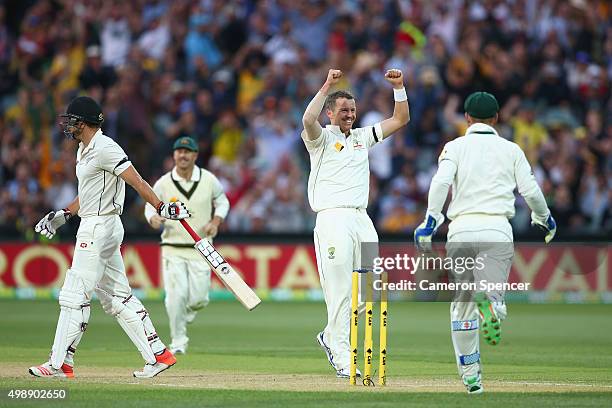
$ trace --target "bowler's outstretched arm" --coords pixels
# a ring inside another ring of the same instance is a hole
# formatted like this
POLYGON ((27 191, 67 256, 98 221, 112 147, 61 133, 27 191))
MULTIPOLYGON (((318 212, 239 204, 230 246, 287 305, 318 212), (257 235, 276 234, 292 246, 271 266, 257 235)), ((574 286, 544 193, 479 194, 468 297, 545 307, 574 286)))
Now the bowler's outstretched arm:
POLYGON ((326 98, 332 86, 338 83, 343 74, 341 70, 330 69, 326 81, 308 105, 304 113, 302 120, 304 127, 304 131, 308 140, 316 140, 320 135, 322 131, 322 127, 318 121, 318 118, 324 106, 326 98))
POLYGON ((410 119, 408 102, 406 93, 403 82, 403 75, 401 71, 397 69, 389 69, 385 75, 385 79, 394 87, 394 98, 395 102, 393 116, 381 122, 381 126, 383 134, 383 139, 389 136, 407 124, 410 119))

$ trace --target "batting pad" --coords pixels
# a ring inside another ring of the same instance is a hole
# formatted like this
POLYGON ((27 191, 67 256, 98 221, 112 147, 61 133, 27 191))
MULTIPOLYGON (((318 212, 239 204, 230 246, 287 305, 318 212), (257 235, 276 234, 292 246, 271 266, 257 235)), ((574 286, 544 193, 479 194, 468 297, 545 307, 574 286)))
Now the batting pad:
MULTIPOLYGON (((148 339, 144 321, 140 317, 138 312, 146 311, 138 299, 131 295, 126 298, 111 295, 99 287, 96 287, 96 292, 106 313, 113 315, 130 339, 138 349, 146 363, 151 364, 156 364, 155 354, 148 339)), ((158 342, 157 336, 154 332, 153 334, 158 342)))
POLYGON ((73 344, 78 344, 87 325, 90 315, 90 308, 89 302, 86 297, 84 284, 80 276, 70 268, 66 275, 65 281, 59 294, 60 313, 57 326, 50 360, 53 367, 59 369, 63 364, 70 346, 74 350, 73 344))

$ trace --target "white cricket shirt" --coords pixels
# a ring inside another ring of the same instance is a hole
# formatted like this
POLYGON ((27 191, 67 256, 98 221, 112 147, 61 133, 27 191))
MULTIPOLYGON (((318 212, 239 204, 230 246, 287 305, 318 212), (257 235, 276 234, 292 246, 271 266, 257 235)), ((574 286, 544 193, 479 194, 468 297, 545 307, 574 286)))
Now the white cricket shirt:
POLYGON ((369 171, 368 148, 383 140, 382 127, 378 123, 373 126, 362 128, 352 129, 348 137, 343 134, 338 126, 328 125, 324 128, 318 138, 312 141, 307 139, 305 132, 302 132, 302 138, 310 155, 311 167, 308 183, 308 197, 311 208, 316 212, 332 208, 358 208, 363 209, 367 207, 369 191, 369 171))
POLYGON ((78 181, 79 210, 78 215, 82 218, 93 216, 114 214, 121 215, 123 209, 125 193, 125 182, 118 176, 129 167, 131 163, 122 148, 114 141, 98 130, 86 148, 81 141, 77 152, 76 173, 78 181))
MULTIPOLYGON (((175 198, 183 202, 192 213, 188 221, 192 228, 199 234, 203 236, 203 229, 215 215, 226 219, 230 206, 229 201, 219 180, 210 172, 195 165, 190 179, 186 180, 179 175, 175 167, 169 172, 165 174, 154 184, 153 189, 160 199, 165 202, 175 198)), ((191 237, 179 223, 171 222, 165 222, 162 234, 162 244, 194 247, 191 237)), ((147 203, 145 207, 145 216, 148 221, 157 213, 154 207, 147 203)), ((192 252, 197 254, 196 250, 192 252)))
MULTIPOLYGON (((493 127, 480 123, 476 123, 467 128, 466 135, 447 143, 439 159, 439 168, 432 182, 432 190, 435 184, 448 185, 452 183, 452 198, 447 213, 448 219, 455 220, 464 215, 479 215, 502 216, 508 219, 515 215, 515 200, 514 191, 518 186, 518 191, 526 200, 532 210, 543 218, 549 213, 545 200, 532 172, 525 155, 518 145, 499 136, 493 127)), ((428 212, 441 213, 446 194, 442 197, 430 197, 428 212)), ((466 218, 466 223, 474 223, 466 218)))

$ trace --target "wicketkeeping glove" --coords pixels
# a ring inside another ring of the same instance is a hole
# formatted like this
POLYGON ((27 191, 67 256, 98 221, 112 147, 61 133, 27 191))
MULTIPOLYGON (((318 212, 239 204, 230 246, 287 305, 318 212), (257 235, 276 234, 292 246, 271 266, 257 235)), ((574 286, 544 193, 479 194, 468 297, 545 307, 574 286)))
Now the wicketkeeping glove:
POLYGON ((544 222, 541 218, 540 220, 532 211, 531 218, 532 218, 531 225, 536 226, 542 230, 546 233, 544 240, 547 245, 554 237, 556 233, 557 228, 556 223, 554 219, 550 213, 544 222))
POLYGON ((439 227, 444 222, 445 218, 442 214, 433 215, 431 214, 427 214, 425 220, 415 229, 414 234, 414 240, 417 247, 422 250, 426 250, 431 249, 432 238, 435 233, 439 227))
POLYGON ((176 202, 165 203, 161 202, 157 207, 157 211, 159 215, 165 218, 173 220, 178 220, 188 218, 192 216, 186 207, 185 204, 180 201, 174 201, 176 202))
POLYGON ((55 234, 57 229, 66 223, 66 221, 72 217, 71 212, 67 209, 64 209, 56 211, 51 211, 46 215, 38 222, 34 228, 35 232, 39 233, 49 239, 51 239, 55 234))

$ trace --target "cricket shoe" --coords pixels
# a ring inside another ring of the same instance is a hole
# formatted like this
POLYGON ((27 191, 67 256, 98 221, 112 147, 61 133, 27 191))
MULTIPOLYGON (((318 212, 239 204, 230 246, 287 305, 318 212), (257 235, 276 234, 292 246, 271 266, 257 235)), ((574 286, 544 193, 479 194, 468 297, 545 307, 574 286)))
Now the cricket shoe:
MULTIPOLYGON (((337 370, 336 373, 336 377, 339 378, 350 378, 350 369, 348 368, 342 368, 344 369, 337 370)), ((359 369, 356 369, 356 376, 357 378, 361 378, 361 373, 359 369)))
POLYGON ((338 369, 335 364, 333 359, 333 355, 331 350, 327 345, 324 340, 324 332, 321 332, 317 334, 316 339, 318 343, 325 353, 328 360, 331 366, 332 366, 334 370, 338 371, 338 369))
POLYGON ((174 355, 180 354, 182 355, 186 354, 187 346, 179 347, 172 347, 171 345, 170 350, 170 352, 174 355))
POLYGON ((50 362, 46 362, 43 364, 38 366, 34 366, 29 368, 29 373, 34 376, 39 377, 49 378, 53 377, 68 378, 74 378, 73 367, 65 363, 59 369, 55 369, 50 362))
POLYGON ((484 293, 477 293, 474 298, 478 308, 481 320, 481 330, 487 343, 491 345, 496 345, 500 343, 501 339, 501 320, 492 303, 484 293))
POLYGON ((156 363, 152 364, 146 363, 142 371, 137 371, 133 372, 133 376, 137 378, 151 378, 164 371, 174 365, 177 361, 173 354, 166 348, 163 353, 156 356, 156 363))
POLYGON ((463 382, 466 387, 468 394, 482 394, 484 391, 482 384, 480 375, 478 374, 479 375, 468 377, 463 376, 463 382))

